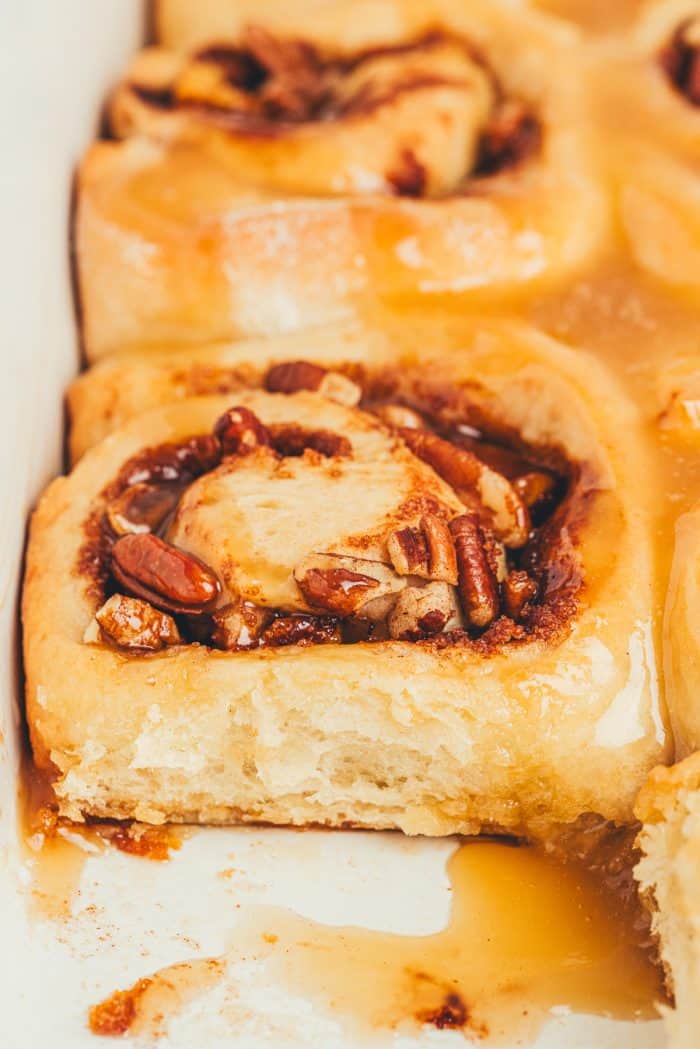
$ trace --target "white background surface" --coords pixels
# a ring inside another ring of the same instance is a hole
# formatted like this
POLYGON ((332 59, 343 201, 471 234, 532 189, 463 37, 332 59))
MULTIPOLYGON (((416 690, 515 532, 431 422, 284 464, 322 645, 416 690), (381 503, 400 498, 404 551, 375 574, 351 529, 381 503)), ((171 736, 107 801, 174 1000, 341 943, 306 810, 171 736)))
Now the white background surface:
MULTIPOLYGON (((201 831, 187 841, 174 863, 158 865, 113 852, 89 860, 71 919, 64 923, 28 921, 22 889, 27 874, 16 846, 15 799, 17 747, 14 676, 16 589, 26 513, 46 479, 58 470, 62 445, 62 391, 78 364, 71 312, 67 238, 71 176, 77 158, 94 131, 102 98, 142 34, 138 0, 2 0, 0 48, 0 267, 3 381, 0 385, 0 668, 4 682, 0 712, 0 951, 1 1049, 95 1049, 100 1043, 84 1028, 87 1006, 160 967, 193 957, 216 954, 232 942, 237 916, 260 903, 286 905, 321 921, 416 933, 435 931, 446 921, 449 903, 444 864, 455 844, 367 834, 299 834, 268 830, 201 831), (235 866, 235 877, 223 880, 218 872, 235 866)), ((348 1047, 348 1039, 333 1019, 315 1014, 307 1004, 265 986, 265 972, 252 967, 237 969, 235 985, 223 985, 174 1023, 168 1044, 183 1049, 230 1047, 348 1047)), ((629 1026, 591 1019, 553 1020, 537 1044, 543 1049, 660 1049, 664 1042, 660 1024, 629 1026)), ((446 1049, 466 1044, 460 1033, 431 1031, 419 1044, 446 1049)), ((396 1037, 393 1044, 406 1048, 419 1041, 396 1037)))

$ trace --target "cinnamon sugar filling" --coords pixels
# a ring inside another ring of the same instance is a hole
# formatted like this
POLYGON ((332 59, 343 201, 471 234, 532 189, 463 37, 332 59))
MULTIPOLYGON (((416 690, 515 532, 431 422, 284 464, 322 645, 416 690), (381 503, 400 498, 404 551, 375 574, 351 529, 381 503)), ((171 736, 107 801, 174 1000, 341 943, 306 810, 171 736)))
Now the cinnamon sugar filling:
MULTIPOLYGON (((238 135, 269 138, 283 135, 305 125, 349 121, 374 113, 405 95, 427 88, 471 88, 467 80, 441 73, 410 71, 390 77, 387 82, 369 80, 348 91, 345 81, 376 60, 416 56, 446 44, 458 47, 467 58, 487 74, 493 89, 493 106, 482 131, 474 163, 465 162, 464 187, 457 187, 450 196, 465 191, 467 180, 494 175, 522 164, 541 152, 544 130, 538 114, 522 101, 508 96, 487 61, 466 39, 436 28, 409 42, 365 49, 349 56, 324 52, 307 41, 279 38, 259 26, 248 26, 238 45, 215 43, 192 54, 189 70, 200 69, 203 75, 197 91, 190 95, 175 81, 156 85, 133 81, 128 88, 141 103, 158 110, 187 112, 216 128, 238 135)), ((428 195, 426 170, 411 148, 402 150, 400 164, 385 174, 393 194, 420 198, 428 195)))
POLYGON ((384 562, 335 554, 311 555, 294 569, 294 581, 309 611, 269 607, 241 598, 228 601, 215 571, 198 559, 165 539, 181 499, 195 481, 228 462, 263 450, 281 469, 291 457, 303 456, 306 468, 353 457, 352 440, 345 434, 291 424, 266 426, 249 408, 233 407, 217 421, 213 432, 146 449, 128 461, 100 495, 100 505, 86 522, 77 568, 86 579, 97 612, 85 640, 143 653, 192 642, 230 651, 300 645, 400 640, 435 647, 468 646, 487 656, 507 644, 556 639, 575 615, 583 582, 576 546, 596 489, 584 482, 585 468, 568 460, 562 449, 529 446, 513 431, 486 418, 486 413, 450 387, 427 386, 404 397, 388 375, 361 389, 347 378, 300 361, 270 369, 266 378, 267 390, 328 389, 372 414, 454 490, 464 512, 448 511, 428 490, 415 498, 414 522, 386 534, 384 562))

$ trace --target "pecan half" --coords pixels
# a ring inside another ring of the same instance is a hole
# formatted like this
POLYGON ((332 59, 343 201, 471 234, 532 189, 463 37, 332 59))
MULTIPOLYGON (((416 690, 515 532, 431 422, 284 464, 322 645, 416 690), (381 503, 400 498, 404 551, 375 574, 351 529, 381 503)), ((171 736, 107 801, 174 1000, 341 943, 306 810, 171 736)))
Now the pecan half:
POLYGON ((294 577, 304 597, 310 606, 342 616, 351 616, 359 613, 368 602, 390 593, 397 592, 405 587, 406 582, 395 574, 390 568, 381 562, 330 554, 317 554, 307 558, 294 570, 294 577))
POLYGON ((331 616, 323 616, 317 617, 301 614, 293 614, 276 618, 264 632, 261 641, 263 647, 307 646, 313 644, 322 644, 341 643, 342 635, 339 620, 331 616))
POLYGON ((95 618, 104 636, 121 648, 144 651, 158 651, 168 646, 180 644, 181 639, 176 623, 170 615, 156 609, 149 603, 140 599, 115 593, 97 612, 95 618))
POLYGON ((463 624, 454 589, 445 582, 433 582, 424 587, 408 587, 401 592, 388 619, 389 634, 393 639, 414 641, 424 639, 459 627, 463 624))
POLYGON ((116 580, 129 591, 164 610, 177 613, 195 613, 209 611, 215 604, 222 588, 214 572, 193 556, 183 552, 150 533, 123 535, 112 547, 112 572, 116 580))
POLYGON ((450 524, 450 531, 455 544, 459 577, 458 587, 462 606, 466 618, 471 627, 482 628, 487 626, 497 617, 499 610, 498 588, 495 575, 489 563, 484 547, 484 537, 477 517, 472 514, 464 514, 454 519, 450 524))
POLYGON ((348 458, 352 453, 352 446, 347 437, 324 429, 310 430, 295 424, 275 424, 268 429, 275 450, 284 457, 302 456, 306 449, 310 449, 327 458, 339 456, 348 458))
POLYGON ((320 365, 300 360, 280 363, 270 368, 265 379, 265 388, 270 392, 289 394, 304 390, 317 392, 331 401, 351 407, 355 406, 361 401, 362 391, 360 386, 339 372, 328 370, 320 365))
POLYGON ((507 479, 486 465, 467 449, 458 447, 429 431, 401 428, 398 432, 412 453, 432 467, 456 492, 465 504, 486 522, 507 547, 516 548, 524 545, 528 538, 530 530, 530 517, 526 506, 507 479))
POLYGON ((457 581, 457 567, 454 546, 449 529, 445 522, 435 515, 430 514, 423 517, 418 527, 409 526, 393 532, 387 542, 387 549, 393 565, 399 575, 414 575, 430 580, 439 580, 456 585, 457 581))
POLYGON ((242 406, 238 406, 230 409, 217 420, 213 432, 220 442, 224 455, 245 454, 259 447, 271 447, 272 443, 268 430, 256 415, 249 408, 242 406))
POLYGON ((270 622, 273 614, 270 610, 256 605, 250 602, 243 601, 235 605, 228 605, 216 611, 213 615, 214 628, 211 634, 211 642, 215 645, 229 651, 250 649, 258 646, 263 632, 270 622))
POLYGON ((512 619, 518 621, 523 614, 527 605, 533 601, 537 595, 538 588, 536 582, 524 571, 513 571, 507 577, 502 587, 504 611, 512 619))
POLYGON ((154 532, 158 530, 170 513, 175 509, 182 490, 181 485, 171 484, 155 484, 139 483, 129 487, 108 505, 106 513, 109 525, 113 533, 118 536, 134 533, 154 532))

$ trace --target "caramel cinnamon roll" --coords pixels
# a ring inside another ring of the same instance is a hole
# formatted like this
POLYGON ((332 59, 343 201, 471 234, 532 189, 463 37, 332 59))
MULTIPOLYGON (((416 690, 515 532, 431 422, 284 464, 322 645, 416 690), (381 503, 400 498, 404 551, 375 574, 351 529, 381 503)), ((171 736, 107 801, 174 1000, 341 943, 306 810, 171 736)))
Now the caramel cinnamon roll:
MULTIPOLYGON (((475 339, 470 354, 456 334, 431 355, 390 343, 382 358, 355 359, 273 345, 262 362, 256 345, 240 348, 131 359, 133 386, 143 389, 142 409, 93 447, 68 476, 52 483, 33 519, 24 601, 28 717, 37 762, 56 771, 55 789, 64 813, 159 821, 312 823, 399 828, 409 833, 443 834, 493 829, 536 835, 589 811, 611 820, 629 820, 634 794, 651 766, 668 755, 664 718, 653 675, 652 510, 640 496, 638 478, 650 470, 641 422, 605 370, 591 359, 521 327, 505 325, 475 339), (189 384, 206 361, 220 392, 193 397, 189 384)), ((115 357, 88 375, 73 406, 86 413, 90 389, 116 381, 128 364, 115 357)))
POLYGON ((305 328, 351 315, 374 298, 449 293, 489 296, 559 279, 595 254, 606 225, 606 205, 596 185, 588 147, 585 108, 569 64, 578 62, 574 35, 547 19, 493 3, 415 5, 397 0, 382 0, 384 31, 347 32, 350 5, 329 5, 317 27, 293 18, 285 30, 261 16, 253 25, 233 19, 226 35, 186 51, 155 47, 142 52, 112 98, 107 115, 114 140, 90 149, 79 174, 76 245, 86 347, 90 358, 139 342, 192 342, 305 328))

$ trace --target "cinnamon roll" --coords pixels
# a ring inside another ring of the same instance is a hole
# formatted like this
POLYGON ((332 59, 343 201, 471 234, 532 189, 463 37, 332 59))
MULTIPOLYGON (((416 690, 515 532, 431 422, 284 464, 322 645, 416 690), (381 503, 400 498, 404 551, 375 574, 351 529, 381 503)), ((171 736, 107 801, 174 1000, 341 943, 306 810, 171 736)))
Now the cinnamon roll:
POLYGON ((503 332, 502 340, 483 338, 471 354, 400 355, 352 372, 273 350, 263 367, 255 355, 246 379, 228 392, 192 398, 181 362, 181 391, 163 370, 150 387, 156 407, 133 416, 84 455, 69 477, 53 482, 33 518, 23 605, 28 717, 36 761, 54 773, 56 794, 65 815, 210 822, 253 821, 404 829, 408 833, 444 834, 496 829, 536 835, 589 811, 618 822, 629 820, 638 787, 651 767, 669 754, 653 667, 652 512, 637 484, 651 469, 639 418, 603 367, 541 336, 519 340, 503 332))
POLYGON ((547 19, 497 3, 416 5, 402 0, 380 0, 375 22, 357 23, 356 5, 328 4, 312 30, 296 8, 281 20, 261 9, 254 25, 232 17, 227 32, 187 51, 154 47, 139 55, 107 107, 112 140, 90 149, 79 171, 76 246, 86 348, 90 358, 140 343, 188 343, 304 328, 348 317, 375 298, 461 292, 477 299, 558 280, 595 255, 607 224, 606 203, 597 184, 587 136, 585 108, 572 67, 577 62, 575 35, 547 19))
POLYGON ((597 66, 599 83, 607 84, 604 100, 605 107, 611 91, 616 95, 615 110, 626 114, 624 125, 618 118, 611 131, 615 141, 610 148, 614 164, 622 227, 635 262, 666 284, 689 296, 697 296, 700 278, 700 190, 698 184, 698 164, 700 160, 700 4, 695 0, 669 0, 649 5, 631 43, 630 56, 620 61, 613 46, 601 66, 597 66))

